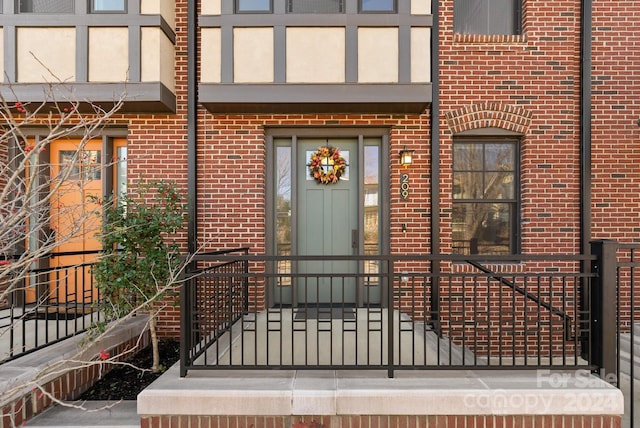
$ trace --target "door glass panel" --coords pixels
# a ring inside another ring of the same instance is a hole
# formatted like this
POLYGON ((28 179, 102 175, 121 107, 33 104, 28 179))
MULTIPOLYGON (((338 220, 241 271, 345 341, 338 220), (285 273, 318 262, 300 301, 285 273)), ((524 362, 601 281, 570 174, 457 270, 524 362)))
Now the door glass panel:
POLYGON ((116 174, 115 193, 117 199, 122 195, 126 195, 127 191, 127 147, 118 147, 116 154, 116 174))
POLYGON ((60 150, 59 155, 60 177, 66 180, 101 180, 101 150, 87 150, 79 153, 74 150, 60 150))
MULTIPOLYGON (((276 192, 276 249, 278 255, 288 256, 291 255, 291 183, 292 179, 291 168, 292 164, 291 155, 291 146, 277 145, 276 150, 275 182, 276 192)), ((291 273, 290 260, 280 260, 278 263, 278 273, 291 273)), ((291 285, 291 279, 287 277, 280 277, 278 285, 285 286, 291 285)))
POLYGON ((82 165, 83 179, 88 180, 97 180, 101 179, 101 151, 97 150, 91 150, 87 151, 84 151, 82 155, 82 165))
MULTIPOLYGON (((380 169, 379 165, 380 157, 380 149, 378 145, 365 145, 364 150, 364 240, 364 255, 378 255, 380 250, 380 169)), ((379 270, 378 261, 365 260, 364 272, 368 274, 378 274, 379 270)), ((378 285, 378 276, 372 276, 365 279, 365 285, 378 285)))

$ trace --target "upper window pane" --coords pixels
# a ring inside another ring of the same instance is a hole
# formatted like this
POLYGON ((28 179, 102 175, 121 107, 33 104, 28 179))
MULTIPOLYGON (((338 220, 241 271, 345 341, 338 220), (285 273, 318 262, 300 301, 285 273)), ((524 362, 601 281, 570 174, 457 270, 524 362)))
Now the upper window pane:
POLYGON ((344 13, 344 4, 345 0, 288 0, 287 12, 292 13, 344 13))
POLYGON ((236 12, 271 12, 271 0, 236 0, 236 12))
POLYGON ((92 0, 90 8, 91 12, 126 12, 126 4, 125 0, 92 0))
POLYGON ((74 0, 18 0, 19 5, 18 9, 20 13, 74 13, 74 0))
POLYGON ((361 0, 360 9, 363 12, 396 12, 395 0, 361 0))
POLYGON ((520 9, 519 5, 521 0, 454 0, 454 32, 465 34, 481 34, 494 35, 519 34, 520 9))
POLYGON ((455 143, 454 148, 454 199, 494 200, 515 199, 515 170, 516 166, 515 153, 516 148, 514 144, 472 143, 455 143))

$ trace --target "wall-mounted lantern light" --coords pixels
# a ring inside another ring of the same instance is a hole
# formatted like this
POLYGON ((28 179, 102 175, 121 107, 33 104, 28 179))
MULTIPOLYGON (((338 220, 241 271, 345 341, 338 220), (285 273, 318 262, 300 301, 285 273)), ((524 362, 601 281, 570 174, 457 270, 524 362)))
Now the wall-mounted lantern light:
POLYGON ((413 156, 414 150, 408 150, 405 145, 403 150, 400 151, 400 164, 405 167, 407 167, 412 164, 413 160, 413 156))

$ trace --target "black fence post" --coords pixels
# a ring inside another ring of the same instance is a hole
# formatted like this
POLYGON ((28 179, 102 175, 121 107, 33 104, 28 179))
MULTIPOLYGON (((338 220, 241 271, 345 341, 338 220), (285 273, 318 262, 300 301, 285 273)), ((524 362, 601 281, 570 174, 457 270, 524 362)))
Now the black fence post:
MULTIPOLYGON (((395 367, 395 358, 394 349, 395 345, 394 318, 395 303, 394 296, 395 270, 394 261, 388 258, 387 278, 388 321, 387 326, 388 331, 387 342, 387 352, 388 364, 387 375, 390 379, 394 377, 395 367)), ((398 301, 398 307, 400 310, 401 304, 401 298, 399 294, 398 301)))
POLYGON ((196 280, 191 277, 195 262, 189 262, 183 273, 183 280, 180 289, 180 373, 180 377, 185 377, 188 371, 187 367, 193 363, 189 360, 192 345, 190 340, 192 333, 192 305, 190 293, 191 293, 191 282, 196 280))
POLYGON ((617 374, 617 339, 618 335, 617 324, 618 301, 617 296, 618 288, 617 269, 617 260, 616 256, 618 245, 617 241, 603 240, 591 242, 592 254, 597 257, 592 267, 596 276, 590 293, 591 317, 590 363, 597 366, 602 379, 613 379, 613 374, 617 374))

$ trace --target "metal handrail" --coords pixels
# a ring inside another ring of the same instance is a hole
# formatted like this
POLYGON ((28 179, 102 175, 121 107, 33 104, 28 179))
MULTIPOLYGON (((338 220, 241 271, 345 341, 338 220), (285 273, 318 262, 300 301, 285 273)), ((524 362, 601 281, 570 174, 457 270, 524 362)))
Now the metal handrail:
POLYGON ((547 302, 543 301, 538 297, 513 283, 502 276, 476 261, 467 260, 468 263, 483 272, 491 275, 492 278, 513 290, 542 307, 549 310, 553 314, 562 318, 565 325, 565 340, 571 340, 575 337, 570 335, 572 318, 567 313, 556 308, 547 302))

